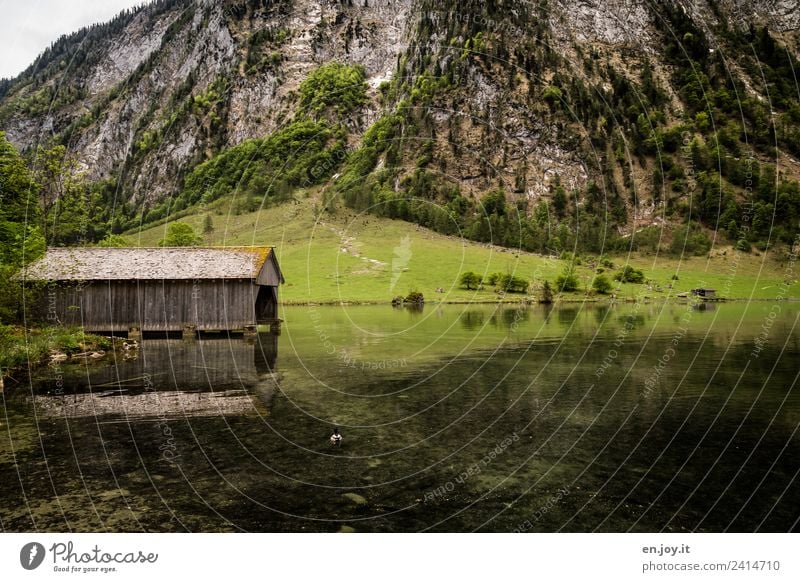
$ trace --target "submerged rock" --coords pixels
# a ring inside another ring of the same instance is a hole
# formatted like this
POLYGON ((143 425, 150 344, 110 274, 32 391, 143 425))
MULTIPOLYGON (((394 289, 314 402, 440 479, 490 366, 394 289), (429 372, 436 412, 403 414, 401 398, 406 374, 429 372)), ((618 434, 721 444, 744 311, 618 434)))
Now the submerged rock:
POLYGON ((349 492, 341 495, 344 498, 351 502, 355 505, 360 507, 367 505, 367 499, 361 495, 353 492, 349 492))

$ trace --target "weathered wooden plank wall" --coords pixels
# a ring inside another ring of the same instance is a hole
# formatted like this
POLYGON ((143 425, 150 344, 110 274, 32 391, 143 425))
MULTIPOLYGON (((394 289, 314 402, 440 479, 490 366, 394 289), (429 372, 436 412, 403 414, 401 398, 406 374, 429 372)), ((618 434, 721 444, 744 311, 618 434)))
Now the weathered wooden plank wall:
POLYGON ((277 288, 281 283, 281 279, 276 260, 273 255, 270 255, 260 272, 257 281, 258 284, 277 288))
MULTIPOLYGON (((125 331, 137 326, 143 331, 182 331, 186 325, 194 325, 199 331, 218 330, 238 330, 256 323, 256 302, 259 286, 249 280, 179 280, 175 281, 93 281, 82 286, 64 285, 51 285, 47 292, 48 318, 54 313, 63 325, 81 325, 88 331, 125 331)), ((269 312, 275 312, 276 306, 270 306, 269 312)))

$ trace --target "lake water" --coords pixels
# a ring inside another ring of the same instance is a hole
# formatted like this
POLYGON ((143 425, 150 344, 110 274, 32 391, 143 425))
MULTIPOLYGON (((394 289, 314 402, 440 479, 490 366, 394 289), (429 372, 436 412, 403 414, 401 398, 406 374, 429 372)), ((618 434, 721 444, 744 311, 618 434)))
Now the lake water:
POLYGON ((790 531, 799 527, 800 418, 798 304, 757 302, 706 305, 648 304, 537 306, 428 306, 418 311, 381 306, 285 307, 282 335, 263 334, 251 342, 243 339, 149 340, 113 359, 43 368, 6 386, 0 419, 0 528, 5 531, 717 531, 790 531), (342 447, 331 447, 328 438, 334 425, 344 434, 342 447))

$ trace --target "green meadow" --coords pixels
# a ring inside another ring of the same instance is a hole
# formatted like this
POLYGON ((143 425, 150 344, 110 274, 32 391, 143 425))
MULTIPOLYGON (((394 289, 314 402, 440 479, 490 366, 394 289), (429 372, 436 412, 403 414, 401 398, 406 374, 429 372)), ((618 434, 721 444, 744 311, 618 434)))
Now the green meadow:
MULTIPOLYGON (((517 302, 526 295, 515 294, 500 295, 491 285, 478 290, 466 290, 459 285, 460 273, 473 271, 485 277, 494 272, 511 273, 532 282, 527 297, 538 298, 543 280, 554 281, 568 263, 556 257, 548 257, 442 235, 407 222, 380 218, 339 208, 334 214, 316 212, 316 196, 308 196, 281 205, 252 212, 234 213, 234 201, 225 199, 179 219, 202 233, 207 216, 211 216, 213 231, 204 234, 204 244, 210 246, 273 245, 286 279, 280 295, 283 303, 389 302, 393 297, 415 291, 423 292, 426 302, 517 302)), ((646 298, 652 300, 669 299, 697 287, 715 288, 720 296, 730 299, 783 299, 800 297, 797 269, 786 250, 742 253, 726 245, 714 247, 709 255, 700 257, 679 257, 633 253, 606 257, 615 265, 604 272, 609 279, 627 263, 642 270, 649 281, 645 284, 620 284, 614 281, 612 292, 620 299, 646 298)), ((582 256, 576 268, 580 290, 560 296, 561 301, 608 300, 606 296, 586 292, 591 286, 597 257, 582 256)), ((126 242, 138 246, 156 246, 165 235, 167 223, 125 234, 126 242)))

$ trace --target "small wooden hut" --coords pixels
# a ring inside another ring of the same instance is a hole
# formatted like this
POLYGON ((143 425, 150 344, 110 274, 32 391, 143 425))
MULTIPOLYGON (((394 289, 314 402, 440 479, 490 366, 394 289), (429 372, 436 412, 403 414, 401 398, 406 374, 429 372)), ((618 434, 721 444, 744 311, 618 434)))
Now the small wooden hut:
POLYGON ((698 288, 690 290, 693 295, 702 299, 716 299, 716 290, 708 288, 698 288))
POLYGON ((255 331, 257 324, 267 324, 274 328, 280 324, 277 316, 278 288, 284 279, 273 249, 269 247, 181 248, 49 248, 43 258, 29 266, 22 274, 22 279, 47 282, 43 308, 47 319, 55 323, 82 326, 85 330, 95 332, 138 334, 144 332, 255 331))

